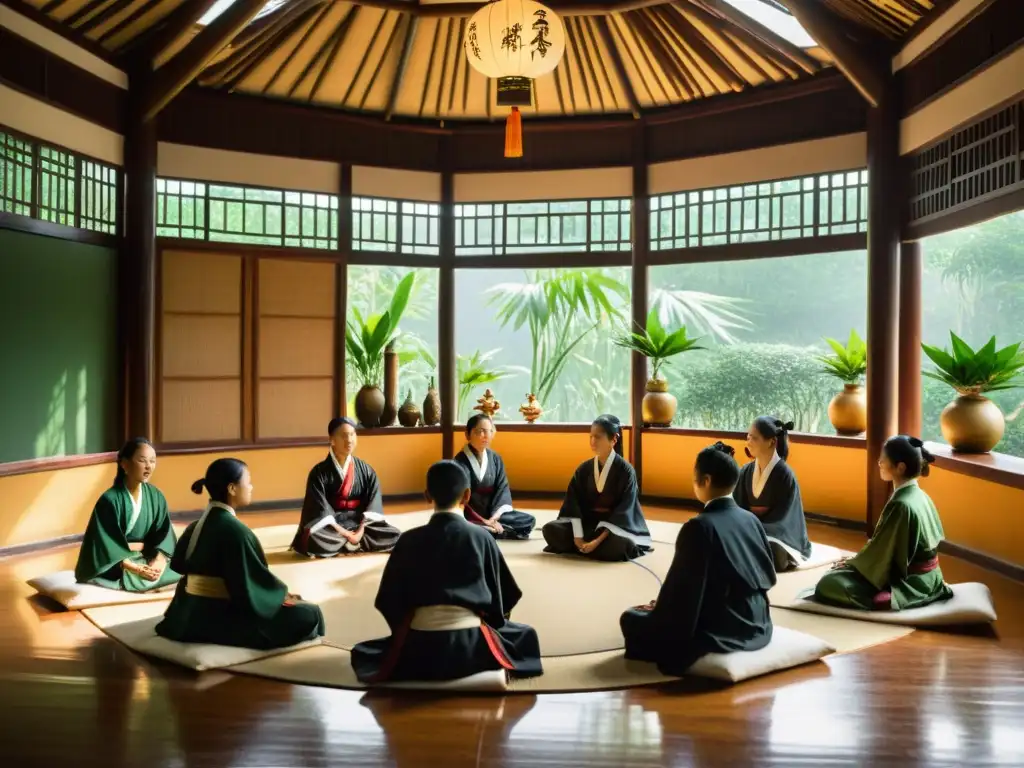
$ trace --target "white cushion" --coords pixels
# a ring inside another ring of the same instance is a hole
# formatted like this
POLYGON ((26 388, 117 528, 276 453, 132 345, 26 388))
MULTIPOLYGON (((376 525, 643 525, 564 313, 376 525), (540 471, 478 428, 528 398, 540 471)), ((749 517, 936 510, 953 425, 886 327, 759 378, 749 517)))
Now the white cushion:
POLYGON ((173 595, 176 585, 170 584, 153 591, 141 593, 110 589, 90 584, 77 583, 72 570, 58 572, 28 580, 27 584, 40 593, 56 601, 69 610, 80 610, 93 607, 164 600, 169 600, 173 595))
POLYGON ((383 683, 370 686, 376 688, 384 688, 414 690, 464 691, 483 691, 500 692, 508 690, 508 678, 505 670, 495 670, 478 673, 458 679, 446 681, 410 681, 383 683))
POLYGON ((896 611, 871 611, 831 606, 813 600, 814 588, 805 589, 793 602, 783 606, 788 609, 882 623, 912 626, 948 626, 993 623, 997 617, 989 588, 981 583, 949 584, 954 596, 947 600, 935 602, 922 607, 896 611))
POLYGON ((224 645, 183 643, 166 639, 156 634, 155 627, 164 617, 157 616, 126 623, 103 627, 104 631, 138 653, 166 660, 197 671, 229 667, 281 654, 289 653, 322 644, 322 637, 288 647, 266 650, 260 650, 224 645))
POLYGON ((711 653, 702 657, 687 670, 686 675, 703 677, 730 682, 736 682, 816 661, 834 652, 835 648, 820 639, 804 633, 775 625, 771 641, 764 648, 754 651, 740 651, 729 653, 711 653))
POLYGON ((823 544, 811 542, 811 553, 807 559, 796 566, 795 570, 808 570, 826 565, 829 565, 856 554, 849 551, 823 544))

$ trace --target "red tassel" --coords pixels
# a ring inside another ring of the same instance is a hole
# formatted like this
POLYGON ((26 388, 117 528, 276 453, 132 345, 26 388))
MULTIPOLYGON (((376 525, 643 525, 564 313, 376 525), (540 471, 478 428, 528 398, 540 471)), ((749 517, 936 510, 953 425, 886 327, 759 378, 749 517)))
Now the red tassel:
POLYGON ((506 122, 505 147, 504 156, 507 158, 518 158, 523 156, 522 129, 521 116, 518 107, 512 107, 511 111, 506 122))

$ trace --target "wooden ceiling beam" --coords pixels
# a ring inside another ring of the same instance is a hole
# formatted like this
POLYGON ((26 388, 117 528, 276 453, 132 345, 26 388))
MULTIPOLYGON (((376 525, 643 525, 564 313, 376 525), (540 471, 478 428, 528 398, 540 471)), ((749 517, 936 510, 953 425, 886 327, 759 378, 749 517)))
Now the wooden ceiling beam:
POLYGON ((407 23, 406 32, 395 75, 392 81, 384 115, 385 121, 390 121, 394 113, 402 83, 411 55, 420 19, 414 15, 409 15, 407 23))
POLYGON ((146 30, 131 46, 141 59, 148 61, 153 68, 160 66, 161 58, 166 50, 192 29, 195 25, 212 7, 217 0, 186 0, 150 29, 146 30))
MULTIPOLYGON (((132 10, 115 24, 100 35, 97 42, 101 44, 105 44, 116 37, 126 29, 130 28, 143 17, 161 4, 162 0, 146 0, 132 10)), ((117 56, 122 56, 132 49, 135 43, 147 36, 148 32, 141 32, 124 45, 117 48, 117 56)))
POLYGON ((283 43, 304 26, 317 11, 319 3, 312 2, 290 17, 282 20, 280 25, 276 25, 267 42, 261 46, 258 53, 242 67, 226 74, 226 80, 223 85, 229 92, 233 92, 253 71, 279 50, 279 45, 283 43))
MULTIPOLYGON (((324 63, 317 76, 307 101, 312 102, 315 98, 327 75, 331 69, 341 47, 344 43, 350 30, 360 11, 360 6, 352 5, 349 9, 340 25, 337 37, 324 63)), ((354 82, 359 75, 358 71, 352 82, 354 82)), ((373 43, 371 40, 371 48, 373 43)))
POLYGON ((850 38, 842 27, 840 20, 823 8, 818 0, 781 0, 804 28, 830 55, 838 68, 857 89, 873 108, 881 103, 885 82, 883 62, 850 38))
POLYGON ((143 98, 143 120, 150 121, 185 87, 198 75, 209 61, 215 56, 262 10, 266 0, 238 0, 202 30, 173 58, 155 73, 143 98))
POLYGON ((657 9, 665 20, 689 47, 698 56, 735 92, 741 91, 746 87, 747 83, 728 61, 693 25, 684 14, 672 8, 657 9))
POLYGON ((691 2, 685 9, 684 14, 691 14, 717 33, 722 39, 730 45, 733 53, 766 81, 774 82, 773 76, 740 45, 745 45, 782 72, 787 72, 787 68, 795 65, 785 54, 770 46, 748 31, 716 15, 704 7, 691 2), (782 64, 779 59, 788 61, 789 65, 782 64))
POLYGON ((816 74, 821 68, 820 63, 800 48, 745 14, 723 0, 690 0, 691 4, 711 11, 744 32, 759 40, 770 48, 781 53, 809 74, 816 74))
POLYGON ((613 38, 607 17, 597 17, 596 22, 598 30, 605 47, 608 51, 618 80, 627 98, 628 104, 634 119, 640 119, 640 105, 625 67, 620 53, 613 38))
POLYGON ((302 36, 275 71, 271 78, 263 87, 261 93, 266 94, 275 84, 283 72, 293 60, 299 51, 305 44, 320 24, 330 7, 330 5, 325 4, 316 11, 316 15, 302 36))

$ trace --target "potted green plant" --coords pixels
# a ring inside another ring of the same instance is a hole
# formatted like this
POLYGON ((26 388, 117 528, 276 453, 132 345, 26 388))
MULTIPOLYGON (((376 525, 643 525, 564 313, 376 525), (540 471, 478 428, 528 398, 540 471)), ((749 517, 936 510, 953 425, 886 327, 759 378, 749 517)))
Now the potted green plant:
POLYGON ((360 424, 366 427, 379 426, 385 406, 385 398, 380 388, 383 376, 384 360, 384 350, 400 336, 399 322, 408 303, 415 279, 415 273, 409 273, 399 282, 387 311, 364 318, 357 308, 353 308, 353 319, 346 324, 346 348, 349 364, 362 385, 356 396, 354 404, 356 416, 360 424))
POLYGON ((616 345, 638 353, 652 361, 651 375, 645 387, 645 395, 642 402, 642 417, 645 425, 660 427, 670 426, 675 415, 678 404, 676 398, 668 392, 668 381, 660 375, 662 366, 666 364, 667 360, 682 353, 706 348, 697 346, 698 339, 688 338, 685 325, 669 332, 660 323, 657 310, 652 310, 647 317, 646 327, 636 331, 627 331, 613 340, 616 345))
POLYGON ((816 357, 825 365, 823 373, 837 378, 845 384, 843 391, 835 395, 829 403, 828 410, 829 419, 839 435, 857 435, 863 433, 867 426, 867 403, 862 382, 867 369, 867 349, 864 341, 853 328, 845 347, 840 341, 825 337, 826 342, 835 353, 816 357))
POLYGON ((998 406, 982 394, 1021 386, 1015 381, 1024 367, 1024 354, 1020 350, 1022 341, 997 350, 994 336, 983 346, 976 351, 950 331, 952 346, 951 352, 922 343, 922 349, 935 365, 935 370, 923 372, 925 376, 944 382, 956 390, 957 398, 943 409, 940 418, 940 426, 944 438, 955 451, 966 453, 988 453, 1000 442, 1005 429, 1005 419, 998 406))

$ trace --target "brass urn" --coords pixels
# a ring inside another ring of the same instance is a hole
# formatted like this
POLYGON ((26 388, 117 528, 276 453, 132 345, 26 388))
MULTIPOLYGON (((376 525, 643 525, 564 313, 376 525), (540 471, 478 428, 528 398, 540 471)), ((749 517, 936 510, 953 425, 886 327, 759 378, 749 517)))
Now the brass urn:
POLYGON ((957 453, 986 453, 991 451, 1001 440, 1005 430, 1005 419, 999 407, 986 397, 975 393, 962 393, 943 409, 940 418, 940 426, 944 438, 957 453))
POLYGON ((642 401, 642 417, 644 425, 656 427, 669 427, 677 411, 678 404, 676 397, 669 393, 667 380, 662 378, 652 378, 647 381, 645 388, 645 394, 642 401))
POLYGON ((828 416, 838 435, 851 436, 859 435, 867 430, 867 406, 864 388, 861 384, 845 383, 843 391, 834 396, 828 406, 828 416))
POLYGON ((420 410, 416 403, 412 400, 412 390, 410 389, 405 401, 399 409, 397 415, 399 423, 404 427, 416 427, 420 420, 420 410))

